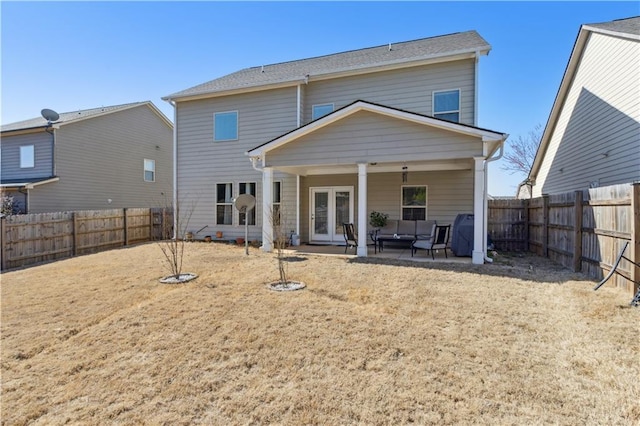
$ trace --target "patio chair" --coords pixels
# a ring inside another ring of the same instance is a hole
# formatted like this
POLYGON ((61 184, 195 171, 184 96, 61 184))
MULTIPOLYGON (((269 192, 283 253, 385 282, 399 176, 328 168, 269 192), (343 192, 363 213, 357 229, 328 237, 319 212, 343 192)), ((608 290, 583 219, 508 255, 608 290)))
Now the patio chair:
POLYGON ((345 239, 346 244, 345 249, 345 253, 347 253, 347 250, 352 247, 355 248, 357 247, 357 236, 355 232, 353 223, 343 223, 343 235, 345 239))
POLYGON ((435 259, 434 250, 443 249, 445 254, 445 257, 448 258, 447 251, 447 246, 449 241, 451 225, 440 225, 434 224, 432 233, 429 239, 420 240, 416 239, 412 244, 411 249, 411 255, 414 256, 418 249, 423 249, 429 251, 431 251, 432 259, 435 259))

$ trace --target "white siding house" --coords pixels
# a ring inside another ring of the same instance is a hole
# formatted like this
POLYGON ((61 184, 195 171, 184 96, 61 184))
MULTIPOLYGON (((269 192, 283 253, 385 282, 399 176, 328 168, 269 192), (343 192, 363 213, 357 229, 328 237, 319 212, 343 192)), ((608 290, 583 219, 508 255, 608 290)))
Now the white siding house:
POLYGON ((640 180, 640 17, 636 17, 597 24, 589 24, 581 26, 528 179, 521 186, 527 185, 531 187, 533 197, 601 186, 606 186, 640 180))
POLYGON ((57 121, 49 123, 42 117, 2 126, 1 175, 3 193, 13 196, 23 213, 32 213, 138 207, 160 207, 172 202, 173 183, 172 124, 150 101, 62 113, 57 121), (23 156, 33 152, 32 163, 25 165, 23 156))
POLYGON ((346 221, 353 222, 359 231, 358 256, 366 256, 368 216, 372 210, 386 212, 393 220, 405 217, 411 209, 404 204, 402 195, 417 187, 426 200, 421 199, 419 218, 452 224, 458 213, 475 213, 477 238, 472 261, 482 263, 485 257, 486 161, 501 152, 507 134, 477 127, 477 74, 480 57, 488 53, 490 46, 474 31, 460 33, 245 69, 165 97, 175 107, 176 202, 195 206, 189 222, 191 230, 206 229, 200 237, 222 231, 226 239, 244 235, 244 218, 232 207, 233 199, 243 193, 252 193, 258 202, 255 211, 248 219, 250 238, 261 240, 263 249, 270 251, 273 231, 270 218, 275 204, 286 214, 286 222, 303 242, 334 244, 344 243, 341 224, 346 221))

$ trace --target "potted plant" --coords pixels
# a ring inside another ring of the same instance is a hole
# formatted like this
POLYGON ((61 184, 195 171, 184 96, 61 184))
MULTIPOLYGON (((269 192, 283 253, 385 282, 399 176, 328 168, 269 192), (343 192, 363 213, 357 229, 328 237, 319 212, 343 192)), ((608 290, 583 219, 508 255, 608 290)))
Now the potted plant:
POLYGON ((370 220, 369 224, 375 229, 379 229, 383 227, 387 224, 387 220, 389 216, 388 214, 375 211, 370 212, 370 220))

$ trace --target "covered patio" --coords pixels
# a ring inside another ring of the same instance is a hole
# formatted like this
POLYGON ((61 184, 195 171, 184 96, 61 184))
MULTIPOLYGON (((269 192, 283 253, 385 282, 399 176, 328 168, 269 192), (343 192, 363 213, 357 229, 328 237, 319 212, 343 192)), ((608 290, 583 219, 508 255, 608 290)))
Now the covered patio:
MULTIPOLYGON (((474 213, 474 240, 472 263, 480 264, 486 261, 486 201, 487 163, 500 157, 506 134, 362 101, 358 101, 247 152, 256 170, 262 171, 262 250, 272 251, 273 227, 270 220, 274 199, 274 173, 283 173, 296 178, 295 199, 281 202, 295 209, 295 230, 304 243, 319 243, 323 241, 328 245, 340 245, 342 222, 354 223, 358 232, 356 255, 362 257, 373 255, 373 247, 369 247, 369 216, 372 210, 388 213, 391 219, 430 220, 452 224, 458 213, 474 213), (413 192, 422 196, 418 206, 405 202, 405 194, 413 192), (339 197, 344 200, 344 212, 334 213, 339 197)), ((396 257, 411 257, 408 248, 405 255, 396 253, 396 257)))
MULTIPOLYGON (((410 248, 389 246, 382 252, 378 251, 374 251, 374 247, 370 244, 367 248, 367 256, 376 259, 391 259, 427 263, 448 263, 471 264, 473 259, 469 257, 458 257, 453 255, 450 249, 447 250, 447 258, 441 249, 435 255, 435 260, 425 250, 419 250, 412 258, 410 248)), ((328 245, 302 244, 299 246, 291 246, 286 249, 286 253, 292 255, 303 255, 307 254, 325 256, 330 256, 350 258, 359 257, 354 249, 349 249, 345 254, 345 247, 338 245, 328 245)))

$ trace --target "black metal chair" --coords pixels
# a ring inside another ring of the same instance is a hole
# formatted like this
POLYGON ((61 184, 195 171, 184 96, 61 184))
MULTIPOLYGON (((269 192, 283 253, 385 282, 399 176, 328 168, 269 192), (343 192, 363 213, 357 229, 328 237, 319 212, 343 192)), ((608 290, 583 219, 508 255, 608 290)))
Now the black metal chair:
POLYGON ((446 252, 449 241, 451 225, 434 225, 434 231, 433 231, 430 239, 420 240, 416 240, 412 243, 411 250, 412 258, 418 249, 424 249, 428 251, 431 251, 432 259, 435 259, 434 250, 443 249, 445 254, 445 257, 448 258, 447 251, 446 252))
POLYGON ((350 247, 356 248, 358 244, 357 239, 357 235, 356 235, 353 223, 343 223, 343 235, 345 239, 346 246, 345 247, 345 254, 347 251, 350 247))

